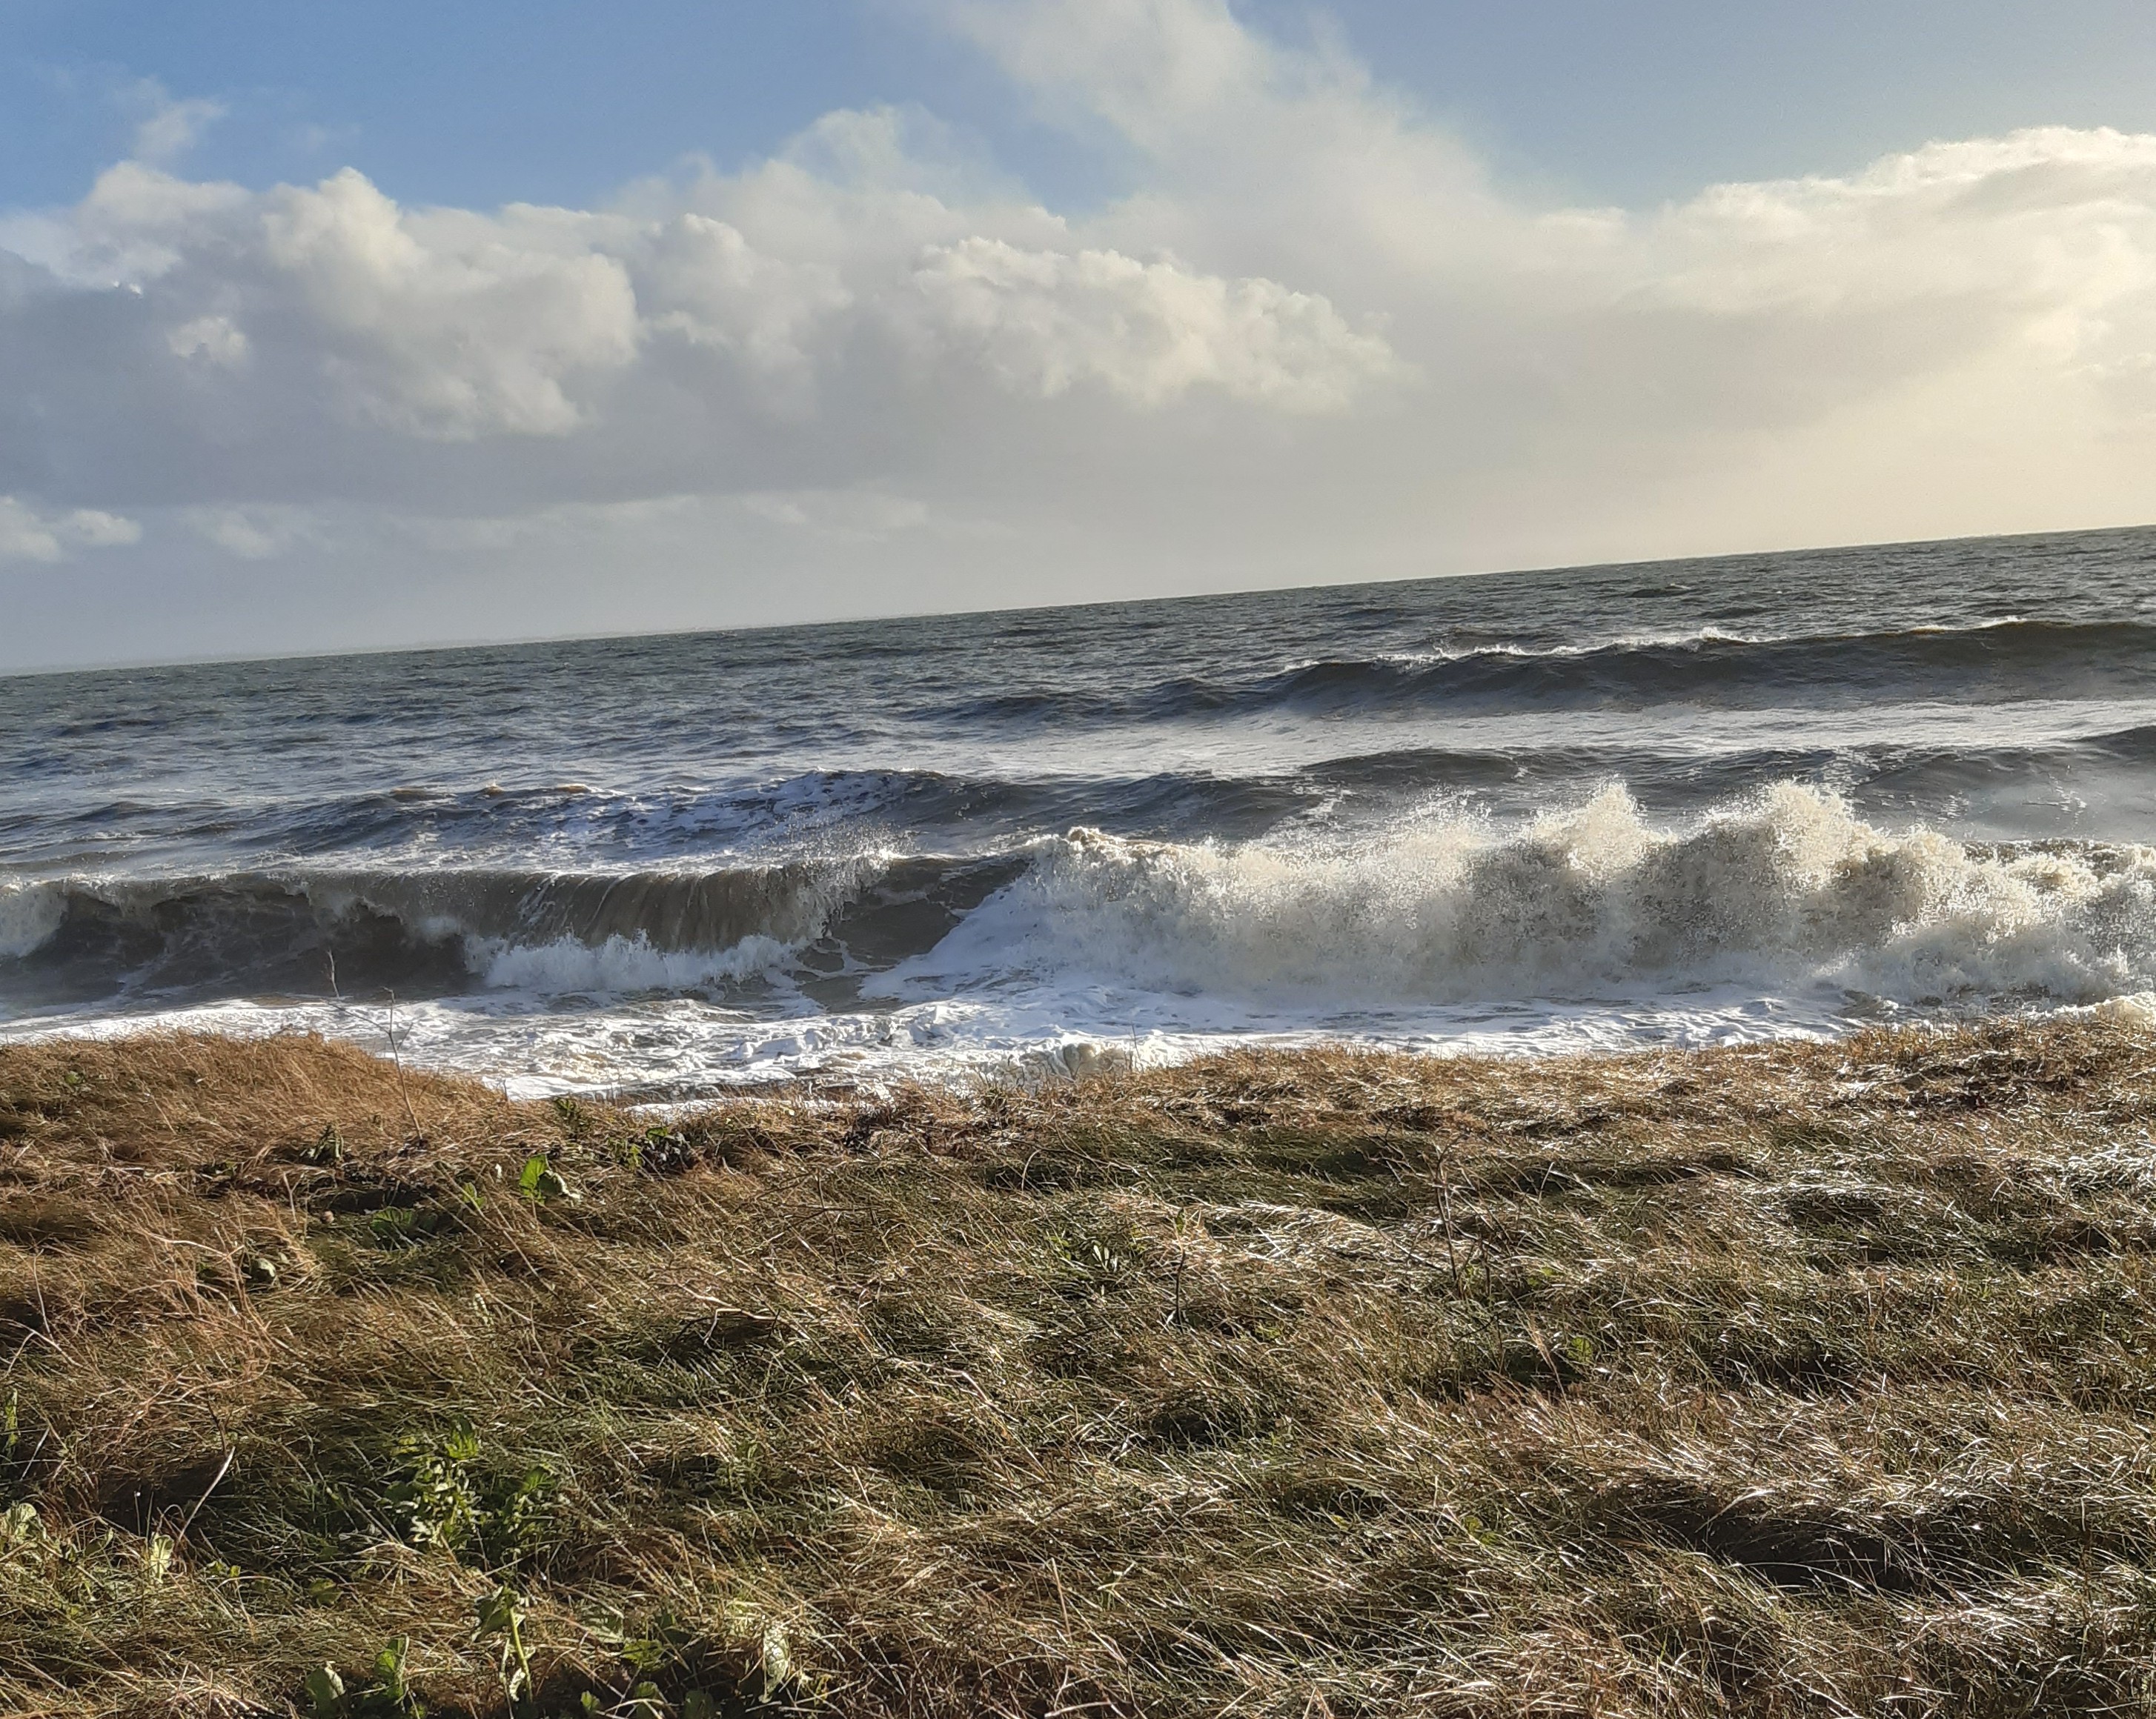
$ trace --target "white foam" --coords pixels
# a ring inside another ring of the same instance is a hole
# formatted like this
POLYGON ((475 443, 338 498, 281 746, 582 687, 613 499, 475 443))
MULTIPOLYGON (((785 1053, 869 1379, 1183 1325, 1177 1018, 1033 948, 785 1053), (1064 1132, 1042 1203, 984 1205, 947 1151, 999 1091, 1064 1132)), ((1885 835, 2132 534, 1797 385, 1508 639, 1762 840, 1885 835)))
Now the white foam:
MULTIPOLYGON (((1834 796, 1786 784, 1676 828, 1652 825, 1620 788, 1509 833, 1456 812, 1428 813, 1361 839, 1336 832, 1242 844, 1142 843, 1082 831, 1034 844, 1030 869, 968 916, 933 952, 868 983, 861 1007, 822 1010, 790 982, 799 944, 760 935, 712 952, 656 949, 641 938, 465 945, 480 992, 387 1007, 338 1002, 233 1003, 130 1014, 86 1010, 0 1024, 0 1038, 184 1027, 231 1031, 319 1030, 386 1050, 391 1020, 413 1064, 481 1075, 521 1096, 573 1092, 691 1097, 745 1083, 806 1075, 869 1081, 1061 1077, 1122 1063, 1152 1065, 1228 1046, 1345 1042, 1421 1050, 1555 1052, 1827 1035, 1862 1022, 1991 1009, 2086 1011, 2138 1027, 2156 1026, 2156 852, 2143 847, 1972 849, 1930 830, 1892 832, 1865 823, 1834 796), (748 998, 720 988, 762 974, 779 981, 748 998)), ((46 909, 20 905, 21 937, 39 935, 46 909)))
POLYGON ((405 1065, 480 1076, 520 1099, 580 1095, 652 1103, 690 1103, 742 1087, 801 1077, 883 1085, 909 1080, 956 1083, 1077 1078, 1125 1067, 1156 1068, 1233 1046, 1286 1049, 1340 1043, 1432 1053, 1541 1054, 1823 1036, 1835 1029, 1830 1018, 1788 1010, 1763 999, 1693 998, 1686 1007, 1545 1007, 1444 1013, 1355 1029, 1315 1025, 1130 1024, 1148 1001, 1132 993, 1052 993, 983 1001, 944 998, 892 1010, 762 1015, 692 996, 618 999, 567 1008, 517 993, 384 1003, 233 1001, 124 1014, 58 1014, 0 1024, 0 1041, 71 1037, 108 1039, 144 1032, 212 1032, 245 1037, 315 1031, 387 1055, 392 1036, 405 1065))
POLYGON ((2156 991, 2140 991, 2090 1005, 2065 1008, 2052 1012, 2052 1019, 2086 1019, 2106 1024, 2145 1030, 2156 1030, 2156 991))
POLYGON ((613 936, 595 947, 568 937, 537 946, 516 945, 493 939, 469 939, 466 947, 466 966, 490 988, 521 989, 549 995, 692 990, 739 981, 789 967, 800 946, 753 935, 721 952, 676 951, 656 948, 640 933, 632 939, 613 936))
MULTIPOLYGON (((1883 641, 1906 635, 1957 635, 1975 634, 2026 624, 2025 617, 2017 614, 1963 623, 1919 623, 1871 633, 1751 634, 1711 625, 1676 633, 1614 634, 1600 638, 1554 645, 1531 645, 1512 641, 1458 647, 1439 645, 1419 650, 1378 652, 1360 660, 1371 664, 1412 668, 1491 659, 1527 660, 1573 659, 1632 650, 1686 649, 1724 644, 1758 646, 1819 645, 1883 641)), ((1296 658, 1282 665, 1281 673, 1292 673, 1328 666, 1343 666, 1339 659, 1296 658)))
POLYGON ((1676 831, 1652 829, 1621 787, 1509 837, 1458 815, 1438 813, 1360 842, 1166 844, 1081 832, 1046 844, 1031 870, 971 915, 937 950, 889 975, 878 988, 895 998, 1014 975, 1105 979, 1170 995, 1276 1003, 1312 1013, 1499 998, 1593 995, 1743 982, 1801 988, 1830 983, 1908 1004, 2001 997, 2087 1003, 2156 986, 2156 851, 2138 848, 1985 858, 1933 831, 1893 834, 1864 823, 1833 794, 1786 783, 1676 831))

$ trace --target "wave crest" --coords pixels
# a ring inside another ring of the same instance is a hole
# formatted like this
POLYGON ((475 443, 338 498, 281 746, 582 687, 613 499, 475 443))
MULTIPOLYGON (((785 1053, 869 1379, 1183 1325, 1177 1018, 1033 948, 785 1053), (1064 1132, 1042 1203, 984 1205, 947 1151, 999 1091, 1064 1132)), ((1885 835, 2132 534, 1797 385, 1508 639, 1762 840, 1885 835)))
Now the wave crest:
POLYGON ((878 855, 850 860, 724 867, 696 871, 562 872, 466 868, 391 871, 320 870, 136 879, 67 878, 0 885, 0 960, 90 996, 113 989, 325 992, 382 988, 454 990, 471 983, 547 991, 686 989, 738 981, 778 965, 818 937, 884 867, 878 855))
POLYGON ((1755 976, 1835 983, 1915 1003, 2002 994, 2087 1003, 2156 984, 2156 849, 2062 844, 2030 849, 1976 850, 1928 830, 1895 835, 1863 822, 1835 795, 1785 783, 1674 833, 1652 829, 1622 787, 1507 838, 1470 821, 1426 821, 1355 847, 1144 843, 1081 829, 1045 846, 1029 870, 978 910, 931 957, 901 969, 900 982, 1024 969, 1095 972, 1171 993, 1323 998, 1333 1006, 1564 994, 1645 983, 1711 983, 1755 976))

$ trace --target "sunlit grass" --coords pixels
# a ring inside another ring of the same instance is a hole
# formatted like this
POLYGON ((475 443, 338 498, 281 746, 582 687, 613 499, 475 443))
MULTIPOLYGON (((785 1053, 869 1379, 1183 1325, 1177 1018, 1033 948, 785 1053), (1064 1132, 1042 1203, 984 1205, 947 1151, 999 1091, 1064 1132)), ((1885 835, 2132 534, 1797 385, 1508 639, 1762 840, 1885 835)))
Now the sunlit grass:
POLYGON ((523 1106, 311 1040, 166 1040, 0 1049, 0 1709, 24 1713, 473 1712, 706 1714, 765 1702, 838 1713, 2143 1712, 2156 1701, 2156 1330, 2146 1304, 2156 1232, 2156 1043, 2124 1025, 2087 1021, 1759 1049, 1545 1062, 1255 1055, 1038 1090, 725 1106, 670 1127, 578 1105, 523 1106))

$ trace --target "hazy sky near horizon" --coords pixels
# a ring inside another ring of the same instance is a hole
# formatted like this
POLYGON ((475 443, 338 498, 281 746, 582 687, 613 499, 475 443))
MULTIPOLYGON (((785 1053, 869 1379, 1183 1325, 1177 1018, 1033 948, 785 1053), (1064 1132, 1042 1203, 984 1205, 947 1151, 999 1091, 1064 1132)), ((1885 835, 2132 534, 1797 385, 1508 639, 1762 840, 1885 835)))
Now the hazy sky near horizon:
POLYGON ((2156 10, 2140 0, 1822 0, 1805 7, 1573 0, 1502 7, 1381 0, 790 0, 290 8, 260 0, 0 0, 0 669, 1090 599, 1865 540, 2128 524, 2156 517, 2156 10))

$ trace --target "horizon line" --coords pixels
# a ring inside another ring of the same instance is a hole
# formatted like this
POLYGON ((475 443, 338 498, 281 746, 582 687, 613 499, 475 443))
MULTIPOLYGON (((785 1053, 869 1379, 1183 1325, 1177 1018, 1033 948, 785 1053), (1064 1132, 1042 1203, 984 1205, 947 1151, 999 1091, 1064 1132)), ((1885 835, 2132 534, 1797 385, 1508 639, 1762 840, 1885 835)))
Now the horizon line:
POLYGON ((152 670, 326 661, 363 657, 413 655, 837 628, 880 621, 911 621, 1119 608, 1469 579, 1524 577, 1645 567, 1683 567, 1707 562, 1981 542, 2116 535, 2156 530, 2156 521, 2134 524, 1953 535, 1938 537, 1856 541, 1676 556, 1620 557, 1610 560, 1387 576, 1371 578, 1070 602, 1022 603, 945 609, 878 610, 812 619, 685 626, 634 632, 583 632, 328 649, 241 653, 223 655, 115 659, 0 670, 0 680, 152 670))

